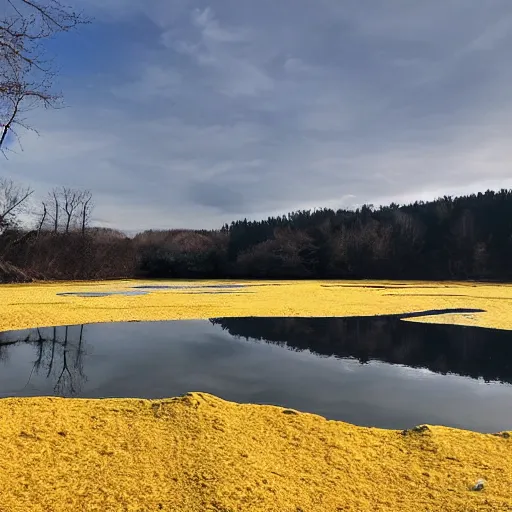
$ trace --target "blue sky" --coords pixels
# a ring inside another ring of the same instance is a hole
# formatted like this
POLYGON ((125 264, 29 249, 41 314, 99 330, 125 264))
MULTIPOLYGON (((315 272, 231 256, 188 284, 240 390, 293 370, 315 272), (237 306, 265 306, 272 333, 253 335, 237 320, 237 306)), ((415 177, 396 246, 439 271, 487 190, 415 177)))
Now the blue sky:
POLYGON ((56 111, 33 111, 29 121, 41 134, 23 133, 21 149, 0 163, 2 173, 33 186, 41 197, 52 187, 61 185, 90 188, 95 198, 96 223, 123 229, 220 227, 224 222, 243 217, 257 218, 298 209, 328 206, 333 208, 434 198, 438 196, 512 187, 510 130, 512 122, 512 3, 508 0, 385 0, 219 0, 210 3, 191 0, 87 0, 86 11, 95 21, 77 33, 58 38, 49 46, 62 72, 56 85, 64 94, 67 108, 56 111))

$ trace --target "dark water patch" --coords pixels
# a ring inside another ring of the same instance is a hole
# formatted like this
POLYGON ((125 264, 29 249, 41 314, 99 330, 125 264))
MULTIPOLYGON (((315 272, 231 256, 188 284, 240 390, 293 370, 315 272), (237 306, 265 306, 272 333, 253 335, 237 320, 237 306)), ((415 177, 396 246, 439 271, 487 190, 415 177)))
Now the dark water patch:
POLYGON ((487 329, 404 322, 397 316, 361 318, 222 318, 207 321, 133 322, 46 328, 0 333, 0 396, 21 396, 50 395, 89 397, 127 397, 160 398, 181 395, 190 391, 208 392, 232 401, 281 405, 287 409, 311 412, 361 425, 403 429, 423 424, 439 424, 487 432, 508 431, 512 424, 512 366, 512 332, 487 329))
POLYGON ((409 318, 413 318, 429 316, 437 316, 447 314, 463 314, 480 313, 484 313, 486 310, 475 308, 449 308, 445 309, 440 309, 428 310, 417 312, 403 313, 391 316, 402 319, 409 318))
POLYGON ((145 295, 149 292, 139 291, 113 291, 109 292, 67 292, 57 293, 57 295, 62 296, 68 296, 89 297, 105 297, 118 295, 121 296, 134 296, 145 295))

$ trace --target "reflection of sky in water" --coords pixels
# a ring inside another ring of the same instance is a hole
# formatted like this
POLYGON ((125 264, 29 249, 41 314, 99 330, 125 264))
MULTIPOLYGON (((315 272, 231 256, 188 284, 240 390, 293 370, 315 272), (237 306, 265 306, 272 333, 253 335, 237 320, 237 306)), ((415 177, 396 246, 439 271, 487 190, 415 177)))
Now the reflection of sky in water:
MULTIPOLYGON (((69 327, 69 342, 65 348, 70 372, 81 397, 130 397, 159 398, 179 395, 191 391, 208 392, 232 401, 275 404, 357 424, 401 429, 424 423, 437 424, 490 432, 509 430, 512 423, 512 386, 456 375, 435 373, 427 369, 373 360, 361 365, 356 358, 320 356, 308 350, 294 351, 273 343, 238 338, 207 321, 173 321, 85 325, 80 355, 77 350, 80 326, 69 327)), ((51 375, 48 379, 44 361, 52 351, 46 340, 41 371, 32 371, 39 351, 37 343, 0 347, 0 395, 54 395, 55 382, 62 369, 64 347, 58 344, 51 375)), ((425 339, 434 339, 446 326, 419 325, 412 328, 410 323, 397 322, 402 332, 417 333, 418 328, 425 328, 425 339)), ((4 341, 22 338, 31 332, 33 341, 38 340, 35 330, 3 334, 4 341)), ((485 342, 485 330, 468 329, 457 332, 475 332, 479 343, 485 342)), ((51 337, 54 329, 47 328, 39 330, 45 338, 51 337)), ((417 349, 419 341, 412 335, 410 350, 417 349)), ((500 343, 505 343, 511 334, 500 332, 500 343)), ((311 333, 307 337, 321 339, 325 332, 311 333)), ((498 349, 497 341, 488 338, 493 350, 498 349)), ((66 330, 61 327, 56 329, 61 340, 66 330)), ((469 337, 460 347, 472 348, 469 337)), ((389 358, 393 358, 396 345, 391 344, 389 358)), ((476 354, 467 364, 469 368, 480 355, 476 354)), ((363 350, 368 341, 362 338, 360 344, 363 350)), ((498 355, 497 364, 506 369, 498 355)))
POLYGON ((246 285, 234 284, 227 284, 223 285, 221 284, 219 285, 141 285, 135 286, 132 288, 141 289, 195 289, 231 289, 237 289, 246 287, 246 285))
POLYGON ((118 295, 123 296, 130 296, 145 295, 154 291, 163 290, 195 290, 188 293, 230 293, 246 287, 246 285, 225 284, 227 285, 142 285, 131 287, 136 290, 114 291, 90 292, 65 292, 57 293, 58 296, 98 297, 105 297, 118 295))
POLYGON ((68 296, 89 297, 103 297, 116 295, 127 296, 132 296, 145 295, 149 292, 139 291, 114 291, 110 292, 69 292, 57 293, 57 295, 62 296, 68 296))

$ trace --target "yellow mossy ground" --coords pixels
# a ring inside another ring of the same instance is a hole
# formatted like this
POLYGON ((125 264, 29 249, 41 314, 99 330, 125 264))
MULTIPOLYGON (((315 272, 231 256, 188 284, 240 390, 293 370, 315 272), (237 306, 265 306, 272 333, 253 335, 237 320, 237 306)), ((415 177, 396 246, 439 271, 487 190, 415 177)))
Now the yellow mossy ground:
POLYGON ((151 401, 135 399, 88 400, 49 398, 4 399, 0 401, 0 464, 2 479, 0 490, 0 510, 12 512, 125 511, 227 512, 242 511, 260 512, 394 511, 492 512, 512 510, 512 437, 473 433, 440 427, 430 427, 424 432, 403 432, 363 428, 270 406, 242 405, 226 402, 207 394, 194 393, 178 399, 151 401), (486 487, 480 492, 469 490, 480 477, 486 480, 486 487))
MULTIPOLYGON (((209 395, 196 393, 184 398, 156 401, 138 400, 93 400, 42 398, 0 399, 0 512, 121 511, 266 511, 293 512, 334 511, 439 511, 452 512, 512 511, 512 438, 437 427, 405 435, 397 431, 362 428, 308 414, 294 414, 275 407, 231 404, 209 395), (479 477, 488 481, 482 492, 469 490, 479 477)), ((480 308, 486 313, 417 318, 412 321, 448 322, 512 330, 512 286, 453 283, 341 282, 246 282, 250 287, 225 294, 199 294, 184 290, 156 291, 145 296, 90 298, 55 295, 59 292, 129 290, 140 281, 117 281, 0 286, 0 331, 44 326, 136 320, 193 319, 234 316, 341 316, 391 314, 453 308, 480 308)), ((179 282, 193 285, 213 283, 179 282)))
MULTIPOLYGON (((116 291, 127 290, 146 282, 126 281, 58 283, 47 284, 7 285, 0 286, 0 331, 45 326, 137 320, 203 319, 215 317, 252 316, 350 316, 391 314, 450 308, 469 308, 484 309, 485 313, 451 316, 450 323, 505 329, 512 329, 512 285, 476 284, 458 283, 341 281, 247 282, 248 288, 221 294, 207 293, 190 293, 198 290, 159 290, 144 296, 116 296, 88 298, 72 296, 58 296, 57 292, 94 291, 116 291)), ((186 285, 213 284, 211 282, 160 281, 156 284, 175 284, 186 285)), ((443 322, 443 317, 424 317, 414 321, 443 322)))

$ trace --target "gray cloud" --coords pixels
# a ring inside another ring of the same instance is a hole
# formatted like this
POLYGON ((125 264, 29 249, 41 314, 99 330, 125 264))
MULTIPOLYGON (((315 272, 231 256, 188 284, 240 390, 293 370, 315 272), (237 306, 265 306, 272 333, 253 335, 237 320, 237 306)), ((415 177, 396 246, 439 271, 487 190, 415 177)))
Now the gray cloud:
POLYGON ((512 67, 508 61, 512 46, 512 6, 508 0, 434 0, 430 2, 376 1, 295 0, 248 2, 222 0, 210 6, 190 0, 177 2, 125 0, 94 0, 88 6, 96 20, 92 45, 77 36, 71 49, 63 47, 63 85, 70 108, 55 112, 35 111, 31 119, 42 134, 25 133, 23 148, 1 164, 0 172, 33 185, 40 194, 60 184, 90 188, 96 197, 97 217, 119 228, 214 227, 238 217, 256 218, 300 208, 329 206, 335 207, 430 198, 444 194, 466 193, 486 188, 512 187, 512 174, 508 166, 512 156, 508 136, 512 122, 512 67), (105 40, 116 36, 117 55, 95 60, 85 56, 92 48, 100 50, 105 40), (83 55, 85 64, 78 72, 72 64, 83 55))

